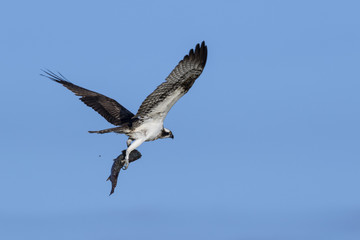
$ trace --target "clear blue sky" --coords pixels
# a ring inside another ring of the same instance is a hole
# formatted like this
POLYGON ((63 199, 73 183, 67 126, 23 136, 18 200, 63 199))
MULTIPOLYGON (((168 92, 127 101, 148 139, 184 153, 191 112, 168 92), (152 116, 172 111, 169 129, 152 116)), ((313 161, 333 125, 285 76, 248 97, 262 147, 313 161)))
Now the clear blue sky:
POLYGON ((35 1, 7 1, 0 4, 1 37, 0 42, 1 92, 0 231, 0 239, 131 239, 238 239, 265 240, 330 239, 360 240, 360 70, 360 3, 356 1, 215 1, 134 1, 130 3, 119 1, 35 1), (172 108, 164 125, 173 131, 175 138, 146 143, 138 148, 144 156, 121 174, 115 194, 109 197, 110 183, 106 182, 113 159, 125 148, 126 137, 121 135, 91 135, 86 131, 108 128, 110 124, 65 88, 39 75, 42 68, 59 71, 76 84, 112 97, 135 113, 143 99, 159 85, 183 56, 201 40, 206 40, 209 53, 206 68, 191 90, 172 108))

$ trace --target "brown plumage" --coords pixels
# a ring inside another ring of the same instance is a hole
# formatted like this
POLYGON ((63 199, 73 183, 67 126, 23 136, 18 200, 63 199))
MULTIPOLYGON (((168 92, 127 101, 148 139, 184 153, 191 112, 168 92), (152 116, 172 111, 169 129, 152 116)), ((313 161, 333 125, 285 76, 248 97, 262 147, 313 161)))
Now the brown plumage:
MULTIPOLYGON (((182 90, 180 97, 184 95, 191 88, 195 81, 201 74, 205 66, 207 58, 207 47, 203 41, 201 45, 197 44, 195 48, 195 53, 192 48, 188 53, 178 64, 169 75, 164 82, 160 85, 144 100, 139 109, 136 116, 140 117, 144 117, 149 114, 150 114, 154 107, 162 103, 165 98, 166 98, 178 89, 182 90)), ((168 111, 173 106, 174 102, 169 108, 168 111)))
POLYGON ((70 82, 61 74, 57 75, 49 70, 43 72, 47 75, 41 74, 41 75, 46 77, 61 84, 67 88, 78 96, 81 96, 80 100, 88 106, 92 108, 96 111, 102 116, 109 122, 114 125, 118 126, 128 121, 135 115, 132 113, 116 101, 115 100, 93 91, 88 90, 84 88, 78 86, 70 82))

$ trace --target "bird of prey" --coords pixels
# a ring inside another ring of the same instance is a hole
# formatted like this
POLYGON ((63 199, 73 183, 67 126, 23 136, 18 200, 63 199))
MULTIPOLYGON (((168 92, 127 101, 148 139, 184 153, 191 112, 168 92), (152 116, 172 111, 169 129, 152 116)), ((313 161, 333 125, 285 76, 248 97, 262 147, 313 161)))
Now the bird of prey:
POLYGON ((118 127, 97 131, 88 131, 91 133, 98 133, 100 134, 112 132, 128 135, 126 155, 124 161, 124 169, 127 169, 129 165, 129 157, 130 153, 144 142, 165 138, 174 138, 172 132, 163 126, 164 120, 172 106, 191 88, 195 81, 201 74, 205 66, 207 58, 207 47, 204 41, 200 44, 197 44, 195 48, 190 50, 188 55, 185 56, 172 71, 163 83, 158 86, 142 103, 136 114, 134 114, 113 99, 98 93, 78 86, 70 82, 60 72, 58 75, 48 70, 41 75, 63 85, 76 95, 80 96, 80 100, 96 111, 109 122, 118 127))

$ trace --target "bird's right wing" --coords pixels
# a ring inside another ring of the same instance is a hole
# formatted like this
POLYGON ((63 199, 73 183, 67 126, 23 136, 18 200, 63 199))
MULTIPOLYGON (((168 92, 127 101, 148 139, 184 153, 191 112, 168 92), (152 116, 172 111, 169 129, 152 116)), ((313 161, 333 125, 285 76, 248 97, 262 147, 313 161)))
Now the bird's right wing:
POLYGON ((81 96, 80 100, 88 106, 92 108, 96 111, 102 116, 109 122, 114 125, 120 125, 129 121, 135 114, 132 113, 116 101, 115 100, 98 93, 86 89, 78 86, 66 80, 66 78, 59 73, 59 76, 50 71, 42 71, 46 74, 41 74, 41 75, 61 84, 67 88, 78 96, 81 96))
POLYGON ((188 55, 185 56, 172 71, 165 81, 154 90, 142 103, 135 117, 144 118, 160 116, 163 121, 171 108, 183 95, 187 93, 194 83, 196 79, 200 76, 205 66, 207 59, 207 47, 204 41, 200 44, 197 44, 195 48, 190 50, 188 55))

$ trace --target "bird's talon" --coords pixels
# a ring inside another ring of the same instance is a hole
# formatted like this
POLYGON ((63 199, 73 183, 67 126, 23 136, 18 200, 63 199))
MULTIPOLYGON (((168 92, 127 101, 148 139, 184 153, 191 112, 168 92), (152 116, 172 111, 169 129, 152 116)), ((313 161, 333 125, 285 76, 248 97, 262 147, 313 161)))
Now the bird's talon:
POLYGON ((124 164, 122 168, 124 170, 126 170, 127 169, 129 165, 129 161, 125 159, 124 161, 123 159, 124 164))

